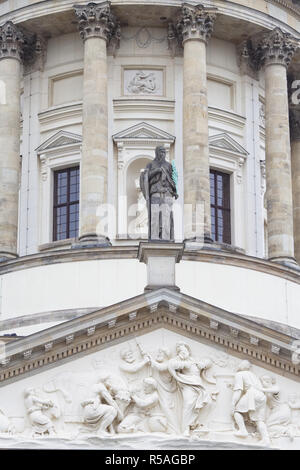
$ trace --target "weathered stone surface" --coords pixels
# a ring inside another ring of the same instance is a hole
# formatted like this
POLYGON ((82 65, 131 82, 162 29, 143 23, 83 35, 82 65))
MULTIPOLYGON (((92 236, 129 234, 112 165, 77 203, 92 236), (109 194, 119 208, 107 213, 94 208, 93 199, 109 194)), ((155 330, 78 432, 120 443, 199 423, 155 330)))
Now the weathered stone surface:
POLYGON ((80 216, 80 238, 90 243, 96 239, 99 244, 108 244, 107 238, 103 234, 103 228, 99 225, 101 216, 104 216, 103 209, 107 201, 107 162, 108 140, 107 91, 107 44, 117 33, 119 27, 110 10, 110 3, 100 4, 90 3, 86 6, 74 5, 75 12, 79 20, 79 32, 84 41, 84 68, 83 91, 83 139, 81 169, 81 193, 80 216))
POLYGON ((0 59, 5 58, 14 58, 19 60, 21 59, 22 51, 24 43, 24 36, 18 27, 14 25, 11 21, 7 21, 4 25, 0 27, 0 45, 1 43, 0 52, 0 59))
POLYGON ((20 56, 23 43, 23 36, 15 26, 11 22, 7 22, 0 30, 0 82, 1 86, 0 109, 0 231, 1 235, 0 240, 0 258, 16 256, 17 251, 18 213, 19 182, 20 176, 20 75, 20 56))
MULTIPOLYGON (((210 201, 209 170, 208 127, 207 79, 206 76, 206 43, 200 40, 187 40, 184 44, 184 79, 183 102, 183 144, 184 166, 184 203, 192 205, 193 222, 194 228, 196 225, 196 205, 204 206, 204 222, 203 235, 197 226, 197 235, 210 238, 211 232, 210 201)), ((191 227, 185 226, 185 238, 190 238, 191 227)))
POLYGON ((92 2, 87 5, 74 5, 75 13, 78 19, 78 23, 80 35, 83 40, 93 37, 104 38, 108 43, 113 39, 119 42, 120 38, 120 25, 116 18, 112 13, 110 7, 110 2, 104 2, 97 4, 92 2))
POLYGON ((266 182, 268 233, 268 254, 270 259, 279 262, 294 262, 293 210, 292 191, 291 160, 288 101, 287 68, 298 46, 298 41, 289 34, 285 33, 279 28, 275 28, 252 42, 256 45, 251 55, 255 70, 265 66, 265 96, 266 118, 265 128, 266 134, 266 182))
POLYGON ((300 263, 300 109, 299 105, 295 106, 290 106, 290 123, 291 145, 291 154, 292 176, 293 204, 293 212, 294 234, 294 239, 295 257, 299 265, 300 263))

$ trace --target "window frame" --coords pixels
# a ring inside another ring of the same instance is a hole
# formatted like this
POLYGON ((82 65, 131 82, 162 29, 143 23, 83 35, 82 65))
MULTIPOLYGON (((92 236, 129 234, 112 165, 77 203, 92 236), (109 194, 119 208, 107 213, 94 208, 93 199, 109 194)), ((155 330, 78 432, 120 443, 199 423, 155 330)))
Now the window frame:
POLYGON ((78 234, 74 237, 70 237, 70 207, 74 205, 78 204, 78 220, 79 222, 80 192, 80 164, 60 169, 53 170, 53 210, 52 214, 53 220, 53 229, 52 240, 53 242, 67 240, 71 238, 76 238, 78 234), (67 237, 59 239, 57 236, 57 217, 56 213, 57 209, 61 208, 66 206, 67 210, 66 233, 67 237), (65 172, 67 173, 67 203, 56 203, 58 194, 58 174, 65 172), (70 202, 70 187, 71 171, 76 169, 79 173, 79 185, 78 198, 74 201, 70 202))
MULTIPOLYGON (((219 169, 210 168, 209 175, 210 173, 210 181, 211 183, 211 175, 214 174, 214 204, 210 203, 210 208, 211 212, 214 211, 215 215, 215 242, 217 243, 232 244, 232 234, 231 219, 232 215, 231 202, 231 193, 230 174, 223 171, 217 170, 219 169), (218 214, 219 209, 224 215, 224 211, 228 216, 223 217, 223 239, 219 241, 218 214), (220 176, 226 180, 226 184, 222 184, 222 198, 224 202, 222 206, 218 204, 218 176, 220 176), (227 190, 225 193, 225 185, 227 186, 227 190), (228 221, 226 225, 224 225, 224 221, 228 221)), ((211 185, 210 183, 210 200, 212 196, 211 185)))

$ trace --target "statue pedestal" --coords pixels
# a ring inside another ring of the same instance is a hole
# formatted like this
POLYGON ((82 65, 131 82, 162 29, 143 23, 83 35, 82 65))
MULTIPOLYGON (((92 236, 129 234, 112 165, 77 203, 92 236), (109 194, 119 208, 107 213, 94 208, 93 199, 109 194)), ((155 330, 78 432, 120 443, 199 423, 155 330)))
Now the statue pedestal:
POLYGON ((179 289, 175 283, 175 264, 180 262, 183 253, 184 245, 183 243, 162 242, 153 242, 141 242, 139 246, 138 256, 139 260, 147 265, 147 285, 145 288, 145 292, 165 287, 179 291, 179 289))

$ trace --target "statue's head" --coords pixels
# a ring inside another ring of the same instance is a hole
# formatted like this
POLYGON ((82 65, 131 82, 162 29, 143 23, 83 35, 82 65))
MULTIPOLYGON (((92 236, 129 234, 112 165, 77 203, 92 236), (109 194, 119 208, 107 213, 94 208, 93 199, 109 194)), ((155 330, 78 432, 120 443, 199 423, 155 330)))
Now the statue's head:
POLYGON ((267 375, 265 375, 261 377, 261 381, 263 386, 266 387, 270 387, 276 383, 276 381, 275 377, 267 375))
POLYGON ((168 349, 164 348, 159 348, 159 350, 157 352, 156 358, 155 358, 157 362, 161 362, 160 363, 170 358, 170 353, 168 349))
POLYGON ((157 146, 155 150, 155 159, 159 161, 159 162, 163 162, 165 160, 166 156, 166 150, 164 146, 157 146))
POLYGON ((238 366, 237 371, 246 371, 250 370, 251 366, 251 363, 247 360, 243 360, 243 362, 242 360, 238 366))
POLYGON ((151 377, 150 377, 143 379, 144 391, 147 394, 154 392, 157 388, 157 383, 155 379, 151 377))
POLYGON ((176 351, 180 359, 184 360, 189 358, 191 354, 191 352, 190 348, 187 343, 181 341, 177 343, 176 347, 176 351))
POLYGON ((133 352, 130 350, 123 350, 125 351, 121 351, 121 357, 125 362, 129 363, 133 363, 135 361, 135 357, 133 352))

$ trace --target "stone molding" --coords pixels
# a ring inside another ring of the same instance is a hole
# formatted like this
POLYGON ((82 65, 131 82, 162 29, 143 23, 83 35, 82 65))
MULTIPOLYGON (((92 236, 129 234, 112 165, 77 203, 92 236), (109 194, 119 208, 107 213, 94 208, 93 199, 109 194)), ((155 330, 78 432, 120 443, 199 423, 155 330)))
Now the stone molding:
POLYGON ((12 381, 23 375, 72 357, 89 350, 92 352, 101 349, 107 345, 127 339, 154 329, 165 327, 195 339, 201 338, 210 343, 217 343, 221 349, 250 357, 252 362, 282 374, 296 378, 300 376, 300 366, 293 363, 294 350, 292 345, 293 337, 260 325, 253 321, 180 293, 164 288, 147 294, 143 294, 62 324, 15 341, 9 342, 5 349, 5 359, 0 370, 0 382, 12 381), (45 347, 49 342, 50 336, 52 344, 51 351, 45 347), (218 330, 211 324, 211 320, 218 322, 218 330), (253 337, 258 338, 258 344, 253 344, 253 337), (136 312, 134 319, 130 316, 131 312, 136 312), (29 345, 31 353, 27 354, 29 345), (276 353, 280 348, 280 356, 276 353), (239 332, 233 335, 232 331, 239 332), (90 327, 94 327, 92 333, 90 327))
POLYGON ((209 40, 213 31, 214 22, 216 17, 216 9, 209 9, 200 4, 196 5, 191 5, 187 3, 183 3, 180 14, 174 25, 169 24, 168 31, 168 35, 169 49, 173 50, 173 55, 175 55, 175 50, 187 40, 199 40, 207 43, 209 40))
POLYGON ((75 16, 77 16, 79 32, 81 37, 84 41, 89 38, 94 37, 98 37, 106 40, 108 44, 114 42, 118 48, 120 37, 120 25, 118 21, 111 11, 110 2, 104 2, 100 4, 92 3, 85 5, 74 5, 75 16))
MULTIPOLYGON (((74 262, 90 260, 113 259, 136 259, 138 252, 138 241, 136 245, 104 247, 76 248, 56 249, 45 251, 40 253, 3 261, 0 264, 0 274, 2 275, 7 273, 19 271, 35 267, 68 262, 74 262)), ((300 284, 300 278, 299 271, 264 259, 249 256, 241 254, 231 253, 220 248, 210 249, 205 249, 197 252, 185 250, 183 254, 183 260, 212 263, 241 267, 276 276, 300 284)))
POLYGON ((11 58, 17 59, 17 60, 21 61, 23 54, 23 50, 25 41, 25 37, 22 31, 15 25, 14 25, 12 21, 8 21, 0 27, 0 59, 11 58))

